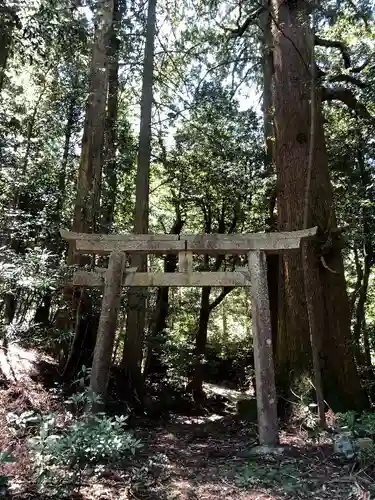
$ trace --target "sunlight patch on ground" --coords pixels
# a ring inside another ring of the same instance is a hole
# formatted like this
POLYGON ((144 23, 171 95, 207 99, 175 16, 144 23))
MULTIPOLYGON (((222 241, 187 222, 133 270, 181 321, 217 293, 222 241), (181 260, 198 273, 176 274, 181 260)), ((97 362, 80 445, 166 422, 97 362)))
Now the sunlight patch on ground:
POLYGON ((177 498, 180 500, 190 500, 195 497, 193 497, 193 488, 189 481, 188 481, 180 479, 172 481, 172 483, 170 489, 171 494, 171 498, 177 498))
POLYGON ((251 398, 252 396, 252 390, 244 391, 240 391, 232 389, 227 388, 222 386, 206 382, 202 385, 207 392, 211 392, 215 394, 223 396, 235 402, 246 397, 251 398))
POLYGON ((14 382, 19 382, 26 379, 28 380, 33 376, 38 375, 38 364, 42 359, 52 364, 55 364, 54 360, 50 357, 43 354, 42 355, 36 350, 30 349, 26 349, 15 343, 10 343, 7 349, 6 349, 0 345, 0 370, 7 380, 14 382))
POLYGON ((223 416, 215 414, 211 414, 213 415, 194 417, 189 417, 177 415, 176 414, 173 418, 173 422, 188 425, 201 424, 205 424, 205 423, 217 421, 223 419, 223 416))
POLYGON ((23 397, 27 400, 34 410, 41 410, 46 408, 48 397, 48 391, 43 387, 42 383, 37 380, 39 372, 39 364, 41 360, 50 362, 53 365, 53 359, 45 355, 41 355, 37 350, 25 349, 15 343, 9 345, 7 349, 0 347, 0 376, 9 382, 11 387, 15 388, 19 393, 19 398, 22 392, 23 397))
POLYGON ((0 348, 0 369, 6 378, 10 381, 20 381, 27 377, 36 374, 36 364, 39 359, 38 352, 31 350, 26 350, 16 344, 10 344, 8 349, 0 348))

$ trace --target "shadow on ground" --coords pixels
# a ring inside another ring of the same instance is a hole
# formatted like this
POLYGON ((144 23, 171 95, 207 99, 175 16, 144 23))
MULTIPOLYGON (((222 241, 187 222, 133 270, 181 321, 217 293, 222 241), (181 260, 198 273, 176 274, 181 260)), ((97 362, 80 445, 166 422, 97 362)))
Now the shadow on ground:
MULTIPOLYGON (((281 456, 252 457, 250 452, 256 441, 256 425, 251 420, 245 421, 233 412, 237 401, 244 396, 234 391, 212 385, 208 386, 208 397, 205 405, 197 410, 179 386, 170 386, 149 387, 150 404, 146 411, 136 413, 130 421, 133 431, 144 445, 137 455, 123 464, 122 468, 105 470, 100 476, 85 475, 79 496, 69 498, 80 500, 218 500, 282 500, 369 499, 374 491, 374 463, 339 462, 332 456, 332 446, 329 436, 321 436, 319 442, 314 442, 299 428, 281 430, 281 442, 286 448, 281 456), (154 407, 159 409, 153 413, 150 409, 154 407)), ((25 437, 13 436, 7 427, 8 412, 20 413, 30 409, 43 414, 51 411, 64 412, 64 393, 49 390, 58 382, 58 372, 55 364, 35 351, 23 352, 18 346, 7 353, 0 353, 0 450, 10 450, 19 460, 9 472, 12 476, 13 492, 11 498, 19 500, 44 499, 35 492, 35 486, 28 475, 30 460, 25 437)), ((116 400, 115 390, 112 394, 112 411, 124 408, 124 402, 116 400)))

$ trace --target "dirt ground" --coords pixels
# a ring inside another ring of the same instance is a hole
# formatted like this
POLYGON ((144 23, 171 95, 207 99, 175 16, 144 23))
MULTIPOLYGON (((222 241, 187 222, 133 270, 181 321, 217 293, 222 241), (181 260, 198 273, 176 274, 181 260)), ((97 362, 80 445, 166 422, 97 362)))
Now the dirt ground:
MULTIPOLYGON (((256 442, 256 428, 253 424, 241 421, 234 415, 218 415, 212 414, 199 417, 171 415, 168 421, 160 422, 148 419, 134 424, 134 434, 142 440, 143 446, 135 458, 120 470, 106 470, 99 477, 85 476, 77 499, 88 500, 96 499, 103 500, 212 500, 216 499, 237 500, 323 499, 350 499, 369 500, 375 493, 375 463, 342 462, 333 456, 331 439, 324 436, 314 443, 305 432, 298 428, 282 430, 280 439, 284 449, 280 455, 256 457, 251 456, 251 451, 256 442)), ((0 451, 9 450, 17 459, 16 463, 3 466, 1 472, 11 475, 11 498, 20 500, 43 499, 35 490, 35 485, 30 477, 30 458, 27 446, 27 435, 15 435, 10 432, 7 420, 9 413, 19 414, 30 409, 43 414, 53 411, 65 412, 63 401, 45 383, 45 379, 40 372, 40 366, 50 366, 54 361, 34 351, 26 351, 14 344, 7 352, 0 350, 0 451)))

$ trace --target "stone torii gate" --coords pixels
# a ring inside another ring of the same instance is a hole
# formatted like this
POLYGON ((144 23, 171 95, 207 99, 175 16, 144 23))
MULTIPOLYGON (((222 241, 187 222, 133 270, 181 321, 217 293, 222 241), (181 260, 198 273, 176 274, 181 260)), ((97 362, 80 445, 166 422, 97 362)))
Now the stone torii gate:
POLYGON ((76 253, 87 254, 109 255, 108 268, 97 268, 92 271, 78 270, 73 273, 72 285, 79 287, 104 287, 101 312, 92 368, 91 385, 93 391, 105 397, 108 383, 108 377, 115 334, 122 287, 221 287, 228 286, 251 287, 254 359, 258 418, 259 441, 261 445, 276 445, 278 441, 278 424, 270 312, 267 277, 266 254, 286 251, 300 248, 302 239, 315 237, 317 228, 298 231, 274 233, 175 235, 159 234, 133 234, 111 235, 75 233, 61 230, 62 238, 71 242, 76 253), (136 268, 126 267, 126 255, 139 253, 161 255, 178 253, 178 272, 172 273, 137 272, 136 268), (220 254, 247 255, 248 265, 231 272, 193 272, 193 254, 207 254, 216 256, 220 254))

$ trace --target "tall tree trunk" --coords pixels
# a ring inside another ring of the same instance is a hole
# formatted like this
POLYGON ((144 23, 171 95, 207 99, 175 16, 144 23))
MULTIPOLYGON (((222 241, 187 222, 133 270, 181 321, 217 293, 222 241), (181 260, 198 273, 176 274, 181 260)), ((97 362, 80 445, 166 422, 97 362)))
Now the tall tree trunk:
POLYGON ((119 0, 114 0, 113 22, 108 50, 108 62, 109 66, 108 73, 108 97, 107 112, 105 130, 105 136, 103 169, 102 210, 101 232, 108 233, 112 232, 116 199, 117 181, 117 163, 116 159, 117 145, 117 129, 118 101, 119 81, 118 77, 119 69, 119 61, 120 41, 118 31, 121 18, 121 14, 119 6, 119 0))
POLYGON ((15 27, 20 26, 20 22, 17 15, 15 7, 8 7, 3 0, 0 4, 0 95, 4 85, 4 79, 8 60, 11 49, 13 33, 15 27))
MULTIPOLYGON (((148 234, 149 202, 149 177, 151 150, 151 127, 153 91, 154 50, 156 23, 156 0, 149 0, 144 58, 139 144, 136 183, 136 195, 134 225, 134 233, 148 234)), ((128 295, 128 307, 127 324, 122 363, 129 389, 129 395, 136 395, 140 401, 143 397, 143 381, 141 370, 145 324, 146 320, 146 304, 147 290, 142 288, 132 288, 128 295)), ((135 255, 131 262, 140 272, 147 269, 147 258, 140 255, 135 255)))
MULTIPOLYGON (((355 310, 355 305, 359 295, 362 284, 363 278, 363 270, 361 264, 359 255, 358 248, 355 247, 353 251, 356 270, 356 282, 354 286, 353 292, 351 294, 349 298, 350 309, 351 317, 353 317, 355 310)), ((359 360, 357 360, 357 364, 359 364, 359 360)))
POLYGON ((39 324, 44 327, 48 327, 49 325, 50 311, 52 303, 52 293, 48 290, 43 296, 41 301, 36 309, 34 317, 34 323, 39 324))
MULTIPOLYGON (((309 67, 311 56, 311 37, 305 3, 301 0, 292 3, 272 0, 273 16, 273 100, 276 143, 275 152, 278 186, 278 230, 295 230, 303 228, 304 199, 309 151, 310 111, 310 92, 311 78, 309 67)), ((322 359, 324 393, 329 404, 335 409, 362 409, 367 403, 354 362, 351 343, 349 307, 341 251, 335 235, 336 224, 321 111, 321 98, 317 91, 315 164, 312 174, 310 194, 310 225, 318 226, 326 251, 324 256, 328 266, 337 272, 333 273, 320 265, 319 253, 310 265, 320 289, 311 283, 311 293, 318 294, 324 304, 320 309, 321 318, 316 318, 316 323, 321 325, 322 359)), ((280 308, 278 337, 276 346, 277 378, 281 395, 288 395, 290 386, 304 376, 311 376, 311 352, 301 256, 300 252, 289 252, 282 256, 282 279, 280 285, 280 308)), ((317 252, 323 251, 317 246, 317 252)))
MULTIPOLYGON (((194 371, 192 379, 187 387, 187 391, 192 391, 194 399, 199 404, 203 398, 203 391, 202 387, 204 376, 204 372, 203 357, 205 352, 207 337, 208 322, 211 311, 219 305, 234 287, 224 287, 218 297, 211 303, 209 302, 211 287, 203 287, 202 289, 200 313, 198 327, 196 336, 195 357, 194 371)), ((211 233, 212 229, 212 211, 209 203, 202 207, 205 221, 204 228, 205 234, 211 233)), ((225 218, 226 212, 226 202, 224 198, 222 202, 221 214, 218 223, 218 233, 223 234, 226 232, 226 222, 225 218)), ((230 226, 227 231, 229 234, 234 232, 237 224, 237 220, 238 212, 234 210, 233 218, 230 226)), ((224 255, 218 255, 215 261, 214 270, 215 272, 219 270, 224 259, 224 255)), ((209 255, 204 255, 204 269, 209 269, 209 255)))
POLYGON ((229 336, 228 323, 228 317, 227 310, 223 302, 222 311, 222 326, 223 334, 222 339, 223 337, 224 342, 227 342, 229 336))
MULTIPOLYGON (((203 399, 203 389, 202 387, 204 379, 204 357, 206 349, 207 340, 208 326, 210 315, 213 310, 222 303, 225 298, 233 289, 233 287, 224 287, 219 295, 210 304, 210 300, 211 287, 202 287, 200 311, 198 326, 196 335, 194 371, 192 379, 187 387, 187 391, 192 392, 194 400, 199 404, 203 399)), ((220 268, 220 264, 216 263, 216 268, 220 268)))
MULTIPOLYGON (((79 169, 77 183, 77 189, 72 227, 72 231, 89 233, 97 231, 98 225, 99 206, 101 185, 104 134, 108 83, 108 44, 112 26, 114 5, 113 0, 106 0, 98 3, 95 37, 92 53, 90 78, 79 169)), ((74 338, 70 352, 65 364, 64 373, 66 377, 70 378, 82 363, 89 365, 91 361, 95 342, 98 319, 98 308, 95 308, 89 295, 86 291, 78 292, 71 289, 65 289, 65 295, 66 303, 72 304, 72 311, 77 318, 74 338), (77 315, 78 307, 82 314, 77 315)), ((85 262, 74 252, 74 245, 70 243, 68 255, 68 265, 75 265, 85 262)), ((69 320, 65 323, 70 324, 69 320)))
POLYGON ((370 261, 371 263, 372 255, 366 254, 364 260, 364 266, 363 279, 356 307, 354 330, 354 338, 357 339, 362 353, 361 360, 364 365, 361 366, 367 370, 372 370, 371 355, 368 338, 366 341, 367 331, 366 333, 367 327, 365 313, 368 287, 371 268, 370 261), (361 337, 363 338, 363 352, 360 345, 361 337))
POLYGON ((203 391, 202 387, 204 376, 204 366, 203 359, 205 352, 207 340, 208 325, 210 313, 210 297, 211 287, 202 287, 199 319, 197 331, 196 335, 195 354, 194 372, 192 380, 188 386, 188 390, 192 392, 194 400, 198 403, 202 401, 203 395, 203 391))
POLYGON ((262 45, 263 79, 263 121, 265 144, 265 167, 271 176, 274 172, 273 165, 273 144, 274 138, 273 121, 272 98, 272 79, 273 65, 271 20, 269 0, 264 0, 263 3, 265 8, 261 15, 262 45))
MULTIPOLYGON (((151 374, 156 374, 160 377, 166 375, 166 367, 163 363, 161 357, 162 346, 161 337, 165 337, 165 332, 167 325, 167 321, 169 310, 169 287, 159 287, 157 293, 156 305, 154 315, 148 347, 147 358, 144 371, 144 379, 151 374)), ((177 254, 167 254, 164 260, 164 272, 169 273, 174 273, 177 268, 178 258, 177 254)), ((178 206, 177 208, 176 218, 169 234, 179 235, 182 229, 184 221, 183 222, 178 206)))
MULTIPOLYGON (((370 227, 371 221, 371 214, 368 213, 368 207, 363 205, 362 210, 363 236, 363 244, 364 262, 362 275, 358 273, 362 277, 358 291, 358 299, 355 312, 354 339, 357 356, 360 356, 360 363, 366 379, 372 383, 371 396, 373 402, 375 398, 374 375, 371 357, 371 350, 366 319, 366 306, 368 291, 369 280, 372 266, 374 260, 373 239, 370 227), (363 340, 363 350, 361 344, 361 336, 363 340)), ((359 137, 359 143, 357 155, 358 166, 361 179, 361 194, 364 199, 366 198, 366 191, 370 181, 369 175, 366 167, 364 153, 364 142, 362 137, 359 137)), ((361 268, 360 264, 356 262, 357 266, 361 268)), ((358 255, 356 255, 356 261, 358 261, 358 255)))
MULTIPOLYGON (((91 70, 83 135, 80 163, 77 184, 77 189, 72 230, 76 232, 95 232, 97 228, 97 219, 99 212, 99 204, 101 184, 104 136, 108 82, 108 46, 113 20, 114 0, 106 0, 98 3, 97 25, 95 35, 95 39, 92 51, 91 70)), ((71 254, 70 260, 72 264, 76 260, 71 254)))
MULTIPOLYGON (((262 44, 263 78, 263 121, 265 156, 264 164, 266 175, 271 177, 275 174, 273 153, 274 135, 272 97, 272 74, 273 70, 272 39, 271 23, 270 4, 270 0, 264 0, 263 4, 265 8, 261 15, 262 44)), ((267 276, 270 306, 272 335, 274 344, 276 344, 278 319, 278 286, 280 269, 279 262, 279 255, 270 255, 267 255, 267 276)), ((277 230, 277 222, 274 212, 276 204, 276 188, 272 186, 269 194, 270 198, 269 203, 268 225, 271 232, 277 230)))

